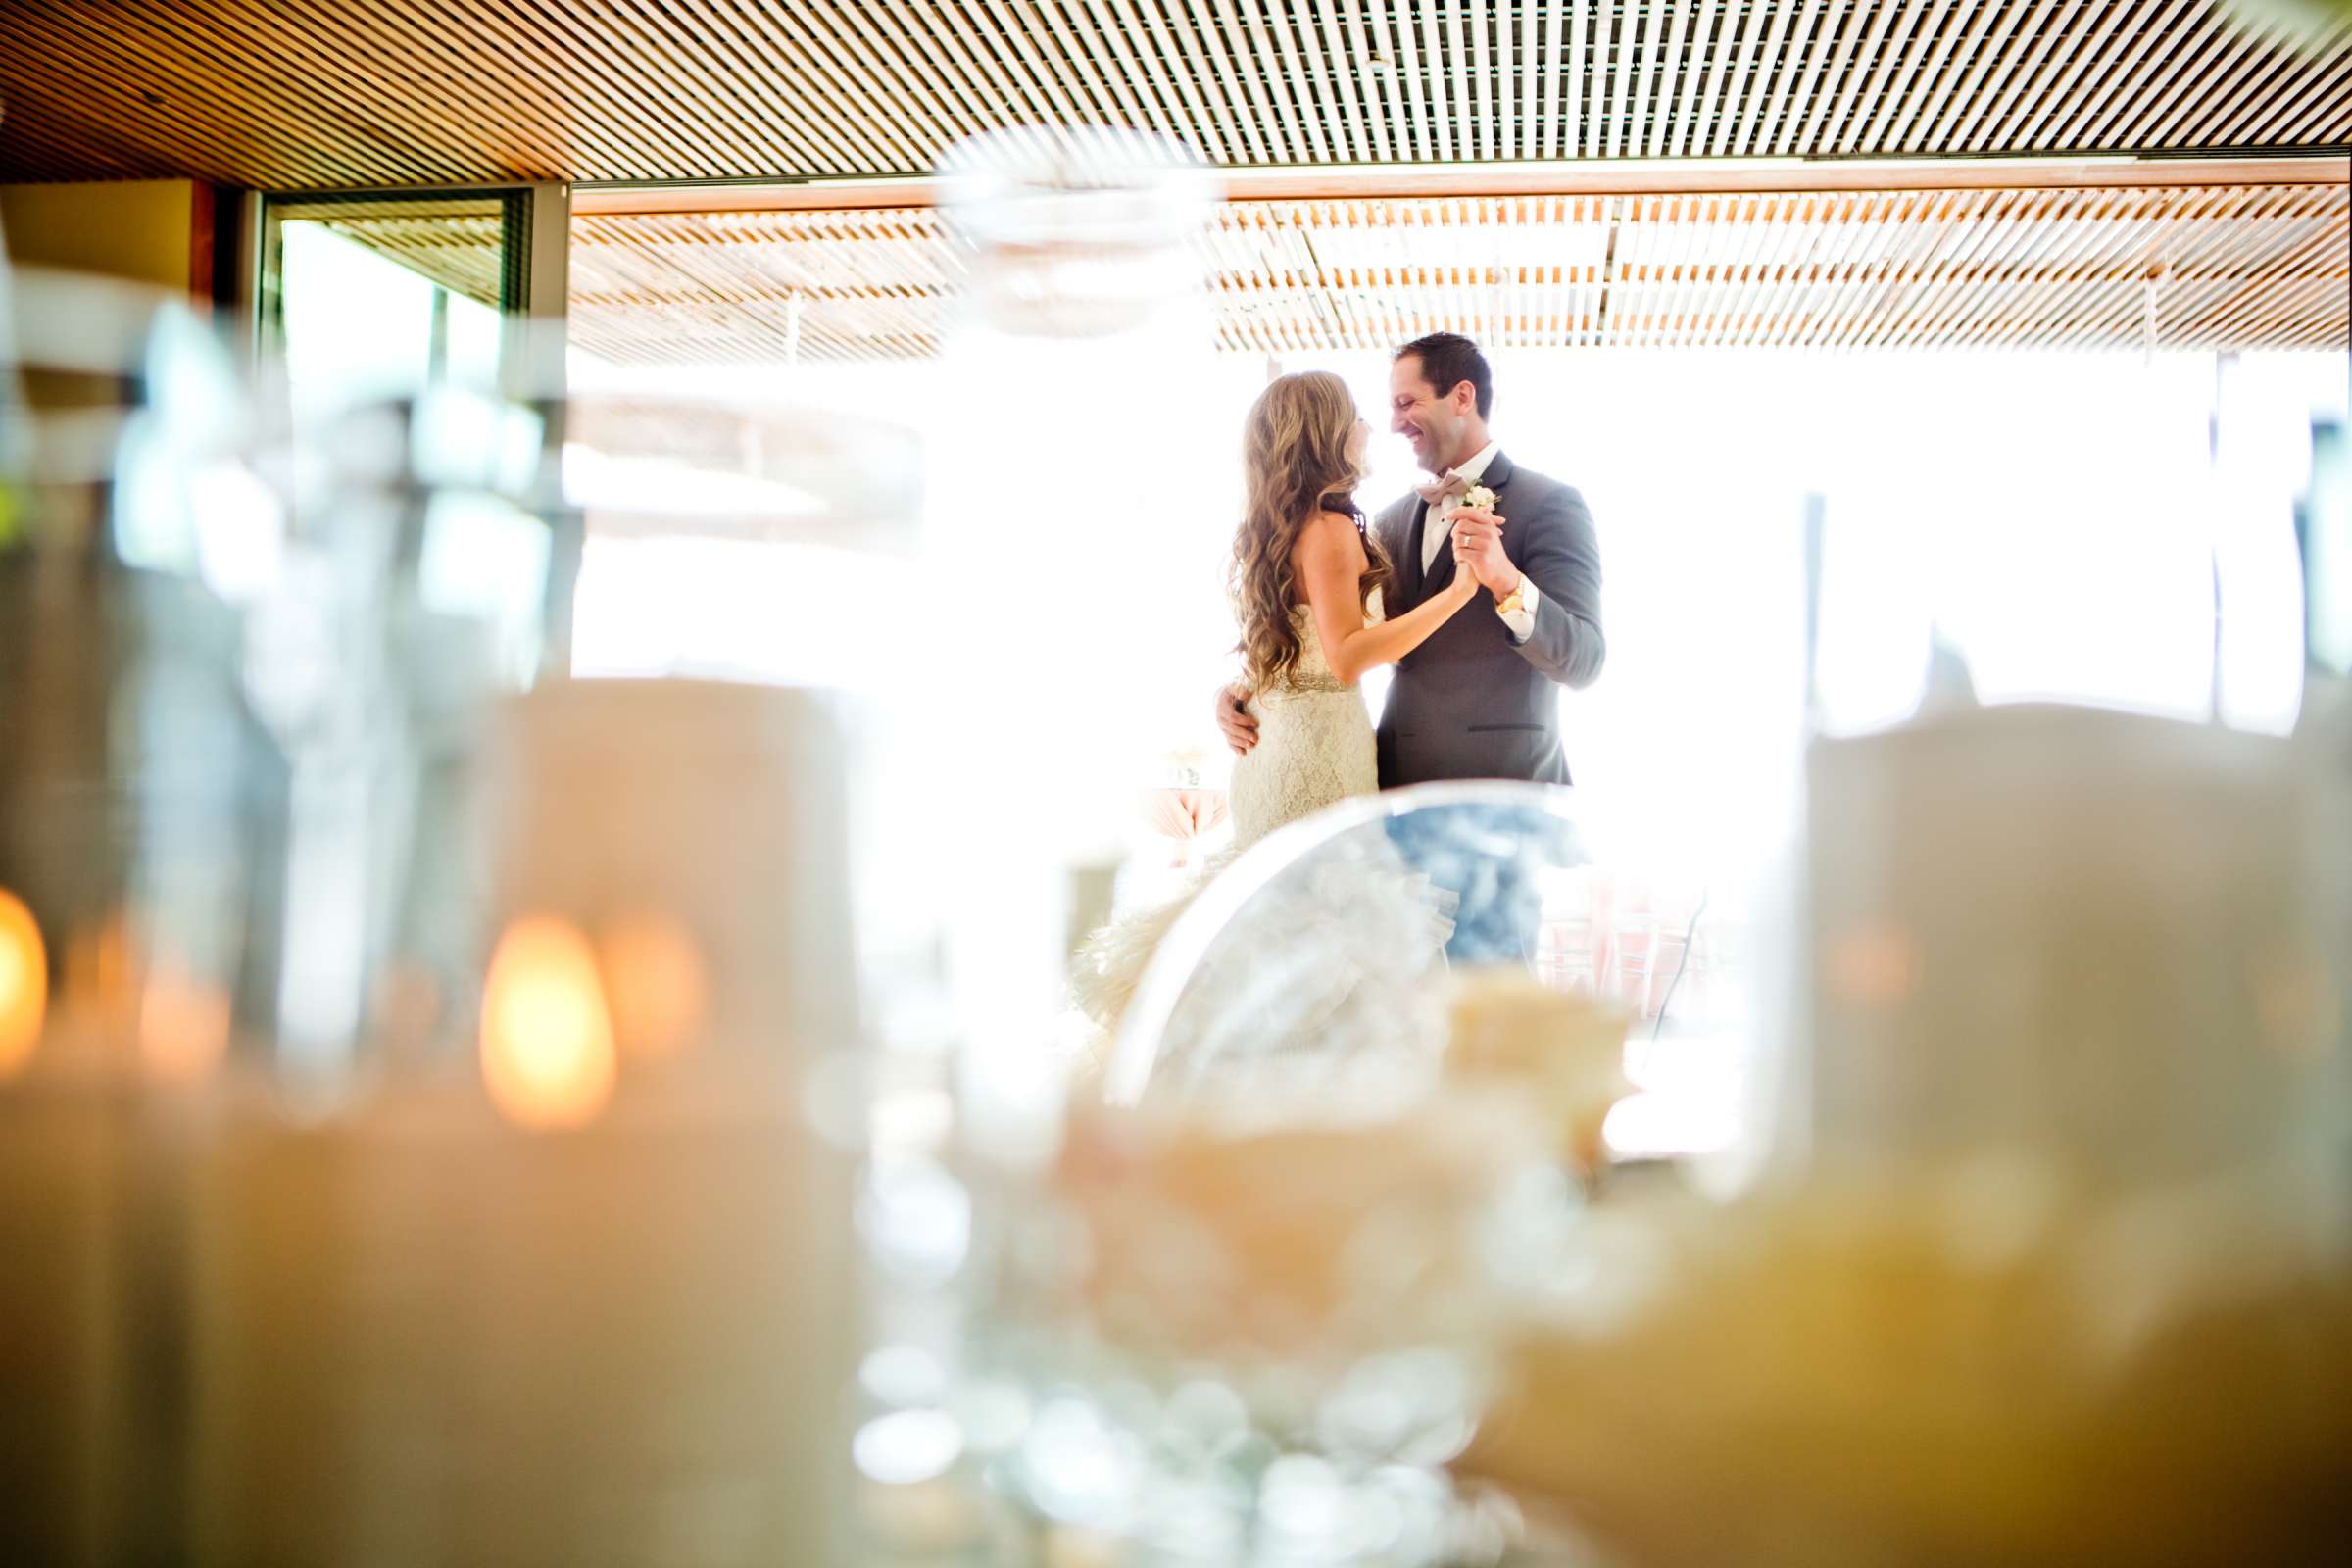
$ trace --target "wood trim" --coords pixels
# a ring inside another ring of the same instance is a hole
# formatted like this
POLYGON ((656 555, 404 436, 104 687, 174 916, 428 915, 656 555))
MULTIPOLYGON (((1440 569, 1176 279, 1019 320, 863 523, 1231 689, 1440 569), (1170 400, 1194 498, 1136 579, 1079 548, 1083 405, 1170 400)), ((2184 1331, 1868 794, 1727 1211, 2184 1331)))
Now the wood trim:
POLYGON ((214 186, 202 181, 193 181, 190 192, 190 216, 189 291, 193 300, 208 313, 215 303, 216 275, 217 211, 220 195, 214 186))

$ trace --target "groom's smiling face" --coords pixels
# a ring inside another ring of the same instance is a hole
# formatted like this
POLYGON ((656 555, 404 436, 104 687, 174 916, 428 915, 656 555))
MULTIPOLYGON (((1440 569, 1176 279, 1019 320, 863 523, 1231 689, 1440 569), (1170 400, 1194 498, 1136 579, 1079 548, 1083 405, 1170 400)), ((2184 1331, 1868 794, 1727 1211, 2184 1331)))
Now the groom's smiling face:
POLYGON ((1390 392, 1393 431, 1408 439, 1419 466, 1433 474, 1440 474, 1468 453, 1460 453, 1467 415, 1475 411, 1475 395, 1467 382, 1460 383, 1450 395, 1442 395, 1426 378, 1420 355, 1412 354, 1393 362, 1390 392))

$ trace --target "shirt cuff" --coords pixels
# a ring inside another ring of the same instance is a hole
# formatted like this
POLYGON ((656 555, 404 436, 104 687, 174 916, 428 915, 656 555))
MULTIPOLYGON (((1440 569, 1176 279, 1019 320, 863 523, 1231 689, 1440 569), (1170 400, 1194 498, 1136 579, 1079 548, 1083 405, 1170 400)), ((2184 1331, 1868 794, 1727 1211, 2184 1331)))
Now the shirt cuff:
POLYGON ((1532 578, 1522 573, 1520 588, 1521 606, 1515 612, 1497 613, 1516 641, 1523 644, 1532 636, 1536 622, 1536 609, 1539 598, 1537 586, 1532 578))

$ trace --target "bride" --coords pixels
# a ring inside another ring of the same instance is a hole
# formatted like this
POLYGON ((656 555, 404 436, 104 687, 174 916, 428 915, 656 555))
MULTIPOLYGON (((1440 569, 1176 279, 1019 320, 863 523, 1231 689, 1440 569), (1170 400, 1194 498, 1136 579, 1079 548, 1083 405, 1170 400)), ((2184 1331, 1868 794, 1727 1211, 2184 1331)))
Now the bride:
POLYGON ((1480 587, 1474 573, 1458 570, 1448 586, 1396 620, 1383 619, 1379 599, 1392 567, 1352 501, 1371 431, 1339 376, 1311 370, 1278 378, 1257 398, 1245 424, 1246 507, 1231 560, 1230 584, 1238 609, 1246 683, 1256 694, 1248 710, 1258 722, 1259 741, 1234 767, 1230 802, 1236 849, 1342 798, 1377 790, 1375 733, 1356 684, 1364 672, 1406 656, 1470 601, 1480 587))
MULTIPOLYGON (((1246 504, 1228 568, 1252 716, 1258 721, 1258 743, 1235 764, 1229 793, 1234 848, 1209 866, 1212 871, 1269 832, 1348 797, 1376 792, 1376 735, 1356 683, 1365 672, 1411 653, 1480 591, 1474 572, 1456 571, 1452 583, 1396 619, 1384 619, 1379 597, 1392 568, 1351 498, 1362 477, 1370 431, 1341 377, 1321 370, 1279 376, 1257 397, 1245 422, 1246 504)), ((1079 955, 1074 990, 1080 1005, 1104 1028, 1116 1022, 1157 941, 1190 900, 1188 896, 1098 931, 1079 955)))

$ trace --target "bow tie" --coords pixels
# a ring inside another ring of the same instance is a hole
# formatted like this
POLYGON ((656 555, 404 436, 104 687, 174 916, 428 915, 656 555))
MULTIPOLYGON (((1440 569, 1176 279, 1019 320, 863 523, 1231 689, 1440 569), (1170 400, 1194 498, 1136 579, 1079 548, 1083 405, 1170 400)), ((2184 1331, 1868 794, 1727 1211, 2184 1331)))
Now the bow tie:
POLYGON ((1435 508, 1450 497, 1461 497, 1470 487, 1470 480, 1457 469, 1449 469, 1446 475, 1433 484, 1415 486, 1415 491, 1430 507, 1435 508))

